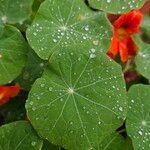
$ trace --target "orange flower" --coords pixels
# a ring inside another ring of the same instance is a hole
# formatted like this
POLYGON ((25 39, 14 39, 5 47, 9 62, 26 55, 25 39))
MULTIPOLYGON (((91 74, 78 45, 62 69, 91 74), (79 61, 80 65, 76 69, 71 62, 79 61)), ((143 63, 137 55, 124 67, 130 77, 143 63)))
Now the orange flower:
POLYGON ((135 10, 128 13, 126 13, 122 15, 115 21, 113 25, 114 31, 113 37, 112 38, 111 45, 107 53, 107 55, 114 59, 119 52, 122 63, 127 61, 129 57, 134 56, 136 55, 138 48, 134 41, 133 40, 131 36, 135 33, 139 32, 139 27, 143 17, 142 13, 138 10, 135 10))
POLYGON ((14 85, 16 86, 0 86, 0 106, 5 103, 9 101, 9 99, 14 97, 17 96, 20 90, 20 86, 18 85, 14 85))

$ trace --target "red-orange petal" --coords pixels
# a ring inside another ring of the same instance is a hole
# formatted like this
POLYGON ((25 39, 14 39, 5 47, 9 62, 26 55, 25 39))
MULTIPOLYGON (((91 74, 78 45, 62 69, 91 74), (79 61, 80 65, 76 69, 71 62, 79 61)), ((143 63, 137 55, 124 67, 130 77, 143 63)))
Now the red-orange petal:
POLYGON ((120 48, 119 52, 120 56, 122 62, 126 62, 128 58, 128 51, 127 46, 125 42, 120 42, 120 48))
POLYGON ((130 35, 128 38, 124 39, 124 41, 119 43, 119 49, 120 57, 122 62, 126 62, 130 56, 135 56, 137 54, 138 48, 136 44, 132 39, 130 35))
POLYGON ((110 58, 114 59, 117 54, 119 50, 119 42, 117 38, 115 37, 117 36, 113 36, 110 47, 107 53, 107 54, 110 58))
POLYGON ((128 37, 127 41, 128 55, 131 56, 135 56, 137 54, 138 48, 138 47, 131 37, 128 37))
POLYGON ((133 11, 126 13, 122 15, 115 21, 113 25, 115 30, 119 29, 120 28, 125 28, 130 34, 137 33, 139 30, 139 26, 141 22, 143 17, 142 13, 138 10, 133 10, 133 11))
POLYGON ((18 85, 14 85, 16 86, 0 86, 0 105, 1 105, 9 101, 9 99, 14 97, 17 96, 20 91, 20 86, 18 85))
POLYGON ((111 45, 107 53, 108 56, 114 59, 114 58, 119 52, 120 56, 122 62, 126 62, 130 56, 135 56, 137 52, 138 48, 134 41, 132 40, 131 35, 137 32, 139 32, 139 26, 141 22, 143 17, 142 13, 138 10, 133 10, 133 11, 126 13, 122 15, 115 21, 113 25, 114 27, 114 32, 112 40, 111 45))

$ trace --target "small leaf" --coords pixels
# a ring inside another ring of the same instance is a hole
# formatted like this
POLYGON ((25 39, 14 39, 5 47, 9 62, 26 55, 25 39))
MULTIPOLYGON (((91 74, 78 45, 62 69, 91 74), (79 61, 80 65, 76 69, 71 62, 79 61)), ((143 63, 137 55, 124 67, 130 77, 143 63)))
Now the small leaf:
POLYGON ((100 140, 100 144, 98 148, 96 149, 101 150, 134 150, 132 146, 131 140, 129 138, 125 138, 121 135, 119 135, 119 134, 115 132, 116 133, 113 133, 105 137, 104 138, 101 142, 100 140))
POLYGON ((32 5, 34 0, 0 0, 0 19, 4 24, 6 23, 13 24, 17 23, 22 22, 25 20, 31 15, 32 11, 32 5))
POLYGON ((35 132, 30 125, 30 124, 24 121, 19 121, 11 123, 0 127, 0 149, 3 150, 11 149, 12 150, 37 150, 41 149, 42 145, 42 140, 37 136, 35 132))
POLYGON ((29 96, 27 102, 26 107, 29 119, 34 127, 40 135, 44 138, 57 145, 61 145, 65 148, 73 150, 82 149, 89 149, 98 144, 101 139, 104 135, 109 134, 118 128, 124 121, 120 118, 125 118, 126 112, 126 92, 122 72, 120 66, 114 62, 108 59, 108 57, 99 52, 99 49, 89 49, 89 51, 86 50, 86 45, 81 47, 78 49, 64 49, 58 55, 54 55, 51 57, 49 67, 45 71, 42 77, 36 81, 32 88, 29 96))
POLYGON ((26 55, 28 48, 24 39, 20 32, 14 27, 12 26, 5 26, 4 31, 1 37, 0 38, 0 85, 5 84, 12 81, 13 80, 20 74, 25 64, 26 58, 27 57, 26 55))
POLYGON ((65 48, 74 46, 74 49, 79 49, 83 45, 87 45, 87 47, 92 46, 91 47, 99 47, 100 50, 105 52, 108 50, 111 37, 112 30, 110 24, 106 18, 104 13, 98 12, 94 12, 88 8, 85 4, 83 0, 47 0, 42 3, 38 12, 32 25, 27 32, 27 38, 31 46, 39 56, 43 59, 48 59, 55 52, 61 50, 65 48))
POLYGON ((56 146, 52 144, 45 140, 43 143, 43 145, 42 150, 61 150, 61 147, 60 146, 56 146))
POLYGON ((32 49, 29 49, 27 62, 26 63, 24 70, 22 72, 21 76, 19 76, 16 80, 16 82, 20 84, 23 89, 28 90, 29 90, 34 82, 37 78, 41 77, 42 74, 47 64, 47 61, 45 61, 39 58, 36 54, 32 49))
POLYGON ((118 14, 130 11, 130 10, 137 9, 143 6, 143 4, 147 1, 145 0, 137 0, 139 1, 135 0, 88 0, 91 7, 102 10, 107 12, 112 13, 118 14))
POLYGON ((129 109, 127 117, 126 125, 128 134, 131 137, 135 150, 140 150, 144 149, 145 150, 149 150, 150 148, 150 127, 149 129, 150 123, 150 112, 149 114, 150 106, 150 101, 149 103, 150 95, 150 86, 148 85, 134 85, 136 86, 132 86, 128 93, 128 97, 129 109))
POLYGON ((150 60, 149 62, 150 58, 150 45, 146 43, 142 42, 142 41, 139 36, 136 36, 135 39, 137 43, 139 48, 139 52, 135 60, 136 66, 138 68, 136 68, 139 73, 145 77, 150 80, 150 60))

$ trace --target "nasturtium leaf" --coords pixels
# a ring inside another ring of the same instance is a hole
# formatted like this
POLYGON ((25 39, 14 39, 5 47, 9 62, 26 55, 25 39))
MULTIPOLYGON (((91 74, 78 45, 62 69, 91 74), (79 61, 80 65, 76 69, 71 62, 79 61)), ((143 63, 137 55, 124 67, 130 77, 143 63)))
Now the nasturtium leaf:
POLYGON ((47 63, 47 61, 45 61, 38 57, 36 53, 31 49, 29 49, 27 62, 26 63, 25 67, 22 72, 21 77, 20 75, 16 81, 17 82, 20 84, 23 89, 28 90, 29 90, 34 82, 37 78, 41 77, 41 76, 43 72, 45 67, 46 67, 47 63))
POLYGON ((150 16, 149 15, 145 15, 142 22, 141 27, 145 32, 147 31, 150 35, 150 16))
POLYGON ((126 93, 124 81, 121 69, 119 65, 112 61, 105 55, 97 49, 92 48, 87 50, 86 44, 85 46, 80 47, 80 49, 63 49, 59 54, 55 54, 51 57, 49 66, 47 68, 40 79, 37 79, 34 85, 33 85, 27 101, 26 107, 28 116, 32 124, 41 137, 45 138, 56 145, 61 145, 65 148, 73 150, 81 149, 85 150, 89 149, 98 144, 103 136, 112 132, 116 129, 121 125, 126 114, 126 93))
POLYGON ((107 12, 112 13, 118 14, 126 12, 134 9, 138 9, 138 8, 142 7, 142 6, 146 0, 88 0, 89 3, 91 7, 102 10, 107 12))
POLYGON ((85 4, 83 0, 45 0, 41 5, 33 22, 32 26, 28 29, 27 34, 27 38, 31 46, 39 56, 43 59, 48 59, 54 52, 62 50, 65 48, 74 47, 74 49, 79 49, 83 45, 87 45, 87 47, 91 46, 92 47, 99 47, 100 50, 105 52, 108 50, 111 37, 112 30, 110 24, 106 18, 105 14, 100 12, 94 12, 88 8, 85 4))
POLYGON ((139 73, 145 77, 150 80, 150 60, 149 62, 150 58, 150 45, 146 43, 143 42, 140 38, 141 37, 136 36, 135 39, 137 43, 139 48, 139 52, 137 56, 136 57, 135 61, 136 65, 136 68, 139 73))
POLYGON ((22 121, 19 121, 11 123, 0 127, 0 150, 33 150, 40 150, 42 146, 42 140, 38 137, 36 133, 28 122, 22 121))
POLYGON ((2 22, 1 21, 0 19, 0 38, 3 32, 4 26, 2 22))
POLYGON ((126 137, 125 142, 125 144, 124 144, 122 149, 120 150, 134 150, 133 146, 132 141, 129 137, 126 137))
POLYGON ((150 123, 150 101, 149 103, 150 95, 150 85, 134 85, 136 86, 132 86, 128 93, 128 99, 129 107, 126 124, 127 130, 128 135, 131 137, 133 144, 135 150, 149 150, 150 148, 150 127, 149 129, 150 123))
POLYGON ((61 150, 61 147, 60 146, 56 146, 45 140, 44 142, 43 140, 43 145, 42 150, 61 150))
POLYGON ((39 7, 44 0, 34 0, 33 7, 32 6, 34 13, 36 13, 39 8, 39 7))
POLYGON ((40 4, 45 0, 34 0, 34 2, 32 6, 32 13, 30 13, 30 18, 29 16, 26 20, 22 21, 18 22, 20 23, 15 24, 15 25, 20 31, 25 32, 26 32, 27 29, 31 24, 33 20, 34 19, 38 9, 39 9, 40 4))
POLYGON ((4 26, 3 25, 0 20, 0 36, 1 36, 3 29, 4 26))
POLYGON ((144 41, 148 42, 150 45, 150 16, 148 15, 144 15, 144 17, 141 25, 141 29, 143 36, 144 41))
POLYGON ((21 22, 25 20, 31 15, 32 11, 32 5, 34 0, 0 0, 0 19, 4 24, 6 23, 13 24, 21 22))
POLYGON ((23 33, 25 33, 27 29, 31 24, 33 20, 31 16, 30 18, 22 22, 15 24, 15 28, 16 27, 23 33))
POLYGON ((99 147, 96 149, 101 150, 134 150, 132 146, 131 140, 129 138, 125 138, 121 135, 118 133, 115 132, 111 134, 106 136, 102 141, 100 141, 99 147))
POLYGON ((12 26, 5 26, 2 36, 0 38, 0 85, 5 84, 12 81, 13 80, 20 74, 25 64, 27 52, 28 48, 26 43, 23 37, 17 28, 16 28, 12 26))

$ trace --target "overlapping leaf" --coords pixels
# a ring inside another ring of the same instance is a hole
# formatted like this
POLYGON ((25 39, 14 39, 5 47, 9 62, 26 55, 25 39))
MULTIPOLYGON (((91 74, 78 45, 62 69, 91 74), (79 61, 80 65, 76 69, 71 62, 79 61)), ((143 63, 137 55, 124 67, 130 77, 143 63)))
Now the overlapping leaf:
POLYGON ((44 69, 46 66, 47 65, 47 61, 45 61, 39 58, 36 54, 32 49, 29 49, 27 62, 26 63, 25 67, 22 72, 22 73, 16 81, 17 82, 20 84, 23 89, 28 90, 29 90, 34 82, 37 78, 41 77, 42 73, 43 73, 44 69))
POLYGON ((24 39, 21 34, 15 27, 9 26, 5 26, 2 36, 0 38, 0 85, 3 84, 5 84, 12 81, 14 79, 20 74, 22 69, 24 66, 26 60, 26 56, 27 50, 28 49, 24 39))
POLYGON ((2 21, 0 19, 0 38, 3 32, 4 27, 2 21))
POLYGON ((149 150, 150 148, 150 127, 149 129, 150 123, 150 104, 149 100, 150 96, 150 86, 148 85, 134 85, 136 86, 132 86, 128 93, 129 109, 127 117, 127 124, 126 122, 127 131, 133 142, 133 143, 135 150, 142 150, 140 149, 149 150))
POLYGON ((146 33, 147 31, 147 34, 150 34, 150 16, 149 15, 145 15, 142 22, 141 27, 146 33))
POLYGON ((137 35, 136 38, 135 37, 137 44, 138 42, 139 52, 137 56, 135 61, 137 68, 138 72, 145 77, 150 80, 150 45, 146 43, 142 42, 142 41, 137 35))
POLYGON ((28 18, 31 15, 32 11, 32 5, 34 0, 0 0, 0 19, 4 24, 7 23, 13 24, 21 22, 28 18))
POLYGON ((58 55, 54 55, 51 57, 49 66, 42 77, 36 81, 31 90, 26 106, 27 111, 31 122, 34 127, 41 136, 46 139, 55 144, 60 145, 66 148, 74 150, 79 149, 87 150, 98 144, 102 137, 112 132, 119 127, 122 123, 122 118, 124 118, 126 113, 126 94, 124 82, 120 66, 110 60, 97 49, 87 49, 86 45, 79 48, 81 49, 63 49, 58 55))
POLYGON ((36 13, 39 8, 39 7, 44 0, 34 0, 33 7, 33 11, 36 13))
POLYGON ((132 144, 131 140, 128 138, 126 138, 119 134, 115 132, 116 133, 113 133, 103 138, 105 139, 101 141, 99 146, 98 149, 101 150, 134 150, 132 144))
POLYGON ((44 141, 43 144, 42 150, 62 150, 60 146, 56 146, 52 144, 47 141, 44 141))
POLYGON ((3 150, 33 150, 37 150, 41 149, 42 145, 42 140, 37 136, 35 132, 32 128, 29 123, 22 121, 17 121, 19 122, 14 122, 0 127, 0 149, 3 150))
POLYGON ((92 6, 94 8, 102 10, 108 12, 117 14, 120 13, 126 12, 134 9, 138 9, 138 8, 142 7, 142 6, 146 0, 88 0, 88 1, 91 7, 92 6))
POLYGON ((27 37, 30 45, 40 57, 44 59, 48 59, 53 53, 57 51, 62 50, 67 47, 74 47, 74 49, 79 49, 83 45, 87 45, 87 47, 92 46, 91 47, 99 47, 99 49, 105 52, 108 50, 111 34, 111 29, 110 25, 106 19, 104 13, 91 11, 85 4, 83 0, 46 0, 41 6, 32 25, 27 32, 27 37))
POLYGON ((141 26, 142 36, 145 42, 149 43, 150 45, 150 16, 148 15, 144 15, 144 16, 141 26))

